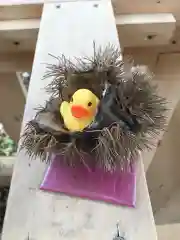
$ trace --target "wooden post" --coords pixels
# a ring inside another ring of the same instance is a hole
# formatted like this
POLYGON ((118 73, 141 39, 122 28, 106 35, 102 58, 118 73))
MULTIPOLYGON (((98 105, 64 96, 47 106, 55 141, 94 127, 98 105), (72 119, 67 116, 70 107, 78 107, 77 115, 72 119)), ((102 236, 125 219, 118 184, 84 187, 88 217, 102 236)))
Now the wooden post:
MULTIPOLYGON (((139 162, 137 174, 137 205, 135 209, 112 205, 100 202, 85 200, 60 194, 53 194, 40 191, 39 186, 43 178, 44 173, 47 166, 42 163, 37 159, 31 162, 22 151, 18 155, 13 176, 12 183, 3 230, 2 240, 23 240, 27 239, 42 240, 60 239, 65 240, 71 239, 76 240, 84 239, 89 240, 112 240, 116 230, 116 224, 119 222, 121 230, 125 232, 127 240, 157 240, 156 231, 143 168, 142 161, 139 162)), ((92 46, 94 39, 97 45, 106 46, 108 42, 117 46, 119 44, 111 1, 94 1, 71 1, 45 4, 40 28, 32 74, 24 117, 24 123, 35 115, 33 108, 40 104, 44 104, 44 102, 48 97, 43 88, 50 80, 41 80, 45 70, 45 65, 41 63, 52 63, 54 60, 47 54, 50 53, 56 56, 63 53, 67 57, 69 57, 94 54, 92 46)))
MULTIPOLYGON (((147 172, 147 177, 149 189, 151 192, 151 199, 153 208, 155 215, 157 225, 171 224, 179 221, 180 212, 179 209, 179 205, 180 193, 179 189, 180 177, 179 170, 180 166, 179 157, 179 145, 180 103, 180 93, 179 95, 180 83, 179 79, 180 77, 180 71, 179 67, 180 55, 179 53, 167 53, 165 54, 161 54, 160 53, 155 72, 158 85, 161 92, 167 99, 169 103, 168 105, 169 109, 168 113, 167 130, 164 134, 160 145, 156 151, 152 162, 147 172)), ((171 239, 167 237, 166 239, 171 239)))

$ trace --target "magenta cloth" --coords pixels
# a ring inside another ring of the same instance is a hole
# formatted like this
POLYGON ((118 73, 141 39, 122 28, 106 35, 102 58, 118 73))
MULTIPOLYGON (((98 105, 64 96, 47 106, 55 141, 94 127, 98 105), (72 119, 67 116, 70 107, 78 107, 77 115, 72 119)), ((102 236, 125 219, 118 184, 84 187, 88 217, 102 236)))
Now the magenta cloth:
POLYGON ((74 167, 70 167, 64 164, 61 157, 57 156, 53 160, 46 173, 43 181, 39 189, 52 192, 58 192, 66 194, 70 196, 74 196, 94 200, 98 200, 120 205, 125 205, 131 207, 135 207, 136 197, 136 181, 135 166, 131 167, 126 171, 118 171, 113 173, 105 172, 101 169, 92 170, 86 167, 82 166, 74 167))

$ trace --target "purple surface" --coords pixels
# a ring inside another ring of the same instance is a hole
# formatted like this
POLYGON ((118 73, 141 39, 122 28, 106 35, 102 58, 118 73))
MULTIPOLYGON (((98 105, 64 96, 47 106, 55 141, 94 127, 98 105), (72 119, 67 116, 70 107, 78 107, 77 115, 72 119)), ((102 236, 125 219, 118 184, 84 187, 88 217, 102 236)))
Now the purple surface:
POLYGON ((135 166, 131 167, 126 171, 120 171, 112 173, 105 172, 101 169, 91 170, 87 168, 82 166, 74 167, 70 167, 64 164, 60 157, 55 157, 53 161, 49 167, 46 173, 43 181, 40 187, 41 190, 64 193, 68 195, 95 200, 99 200, 115 204, 121 205, 125 205, 131 207, 135 207, 136 197, 136 183, 135 166))

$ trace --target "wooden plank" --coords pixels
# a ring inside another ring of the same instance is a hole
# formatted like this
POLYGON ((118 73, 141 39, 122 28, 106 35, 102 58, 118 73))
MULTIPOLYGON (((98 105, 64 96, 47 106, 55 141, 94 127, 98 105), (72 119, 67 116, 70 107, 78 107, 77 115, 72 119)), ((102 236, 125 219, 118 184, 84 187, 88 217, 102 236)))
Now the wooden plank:
POLYGON ((174 193, 179 187, 180 178, 178 170, 180 166, 179 161, 179 128, 180 104, 180 94, 179 96, 180 83, 179 79, 180 73, 179 67, 178 67, 180 59, 180 54, 161 54, 157 63, 156 70, 156 77, 158 80, 160 90, 163 95, 167 98, 169 102, 169 106, 170 110, 168 114, 168 125, 167 130, 164 135, 161 142, 159 147, 155 153, 153 160, 147 172, 147 179, 150 192, 153 209, 156 218, 158 223, 164 223, 165 219, 162 220, 162 211, 166 211, 167 204, 170 200, 174 193))
POLYGON ((169 224, 157 226, 158 238, 158 239, 162 240, 160 239, 165 240, 175 240, 178 238, 176 237, 180 235, 180 224, 178 223, 174 223, 176 224, 169 224))
MULTIPOLYGON (((175 12, 178 10, 179 2, 178 0, 171 0, 173 1, 165 0, 159 0, 153 1, 143 0, 135 0, 133 3, 135 4, 130 4, 125 0, 113 0, 113 5, 115 8, 116 12, 121 14, 132 13, 152 13, 156 12, 156 13, 160 12, 164 12, 168 13, 171 12, 175 12)), ((39 4, 51 2, 58 2, 58 0, 1 0, 0 3, 0 5, 10 5, 29 4, 39 4)), ((70 0, 64 0, 64 2, 65 2, 70 0)))
MULTIPOLYGON (((4 156, 2 157, 1 155, 0 160, 0 178, 5 177, 11 177, 13 172, 13 169, 16 158, 17 157, 13 156, 8 157, 4 156)), ((1 186, 1 181, 0 184, 1 186)))
POLYGON ((177 0, 170 0, 172 1, 166 0, 157 0, 153 1, 145 0, 134 0, 133 3, 134 4, 128 4, 130 3, 125 0, 113 0, 113 5, 117 14, 126 14, 149 13, 174 13, 178 12, 179 8, 179 1, 177 0))
MULTIPOLYGON (((132 14, 116 15, 116 23, 118 28, 119 36, 121 40, 122 47, 124 47, 162 45, 168 44, 172 37, 175 29, 175 25, 176 21, 173 15, 169 13, 165 14, 161 14, 132 14)), ((28 19, 24 19, 6 20, 0 21, 0 31, 2 31, 0 38, 0 42, 2 42, 0 49, 0 51, 11 51, 14 43, 18 43, 18 50, 27 50, 34 49, 36 43, 38 31, 40 23, 40 15, 39 18, 28 19)), ((9 11, 11 11, 11 7, 9 7, 9 11)), ((24 9, 22 9, 22 10, 24 14, 24 9)), ((21 18, 21 12, 19 18, 21 18)), ((26 6, 25 4, 21 7, 26 6)))
MULTIPOLYGON (((121 39, 121 47, 134 46, 143 46, 167 44, 170 40, 175 26, 175 20, 172 14, 147 14, 143 15, 116 15, 116 23, 118 28, 119 36, 121 39), (148 39, 149 36, 153 36, 152 39, 148 39)), ((23 51, 34 51, 37 39, 38 31, 39 31, 40 19, 19 19, 21 20, 16 20, 0 21, 0 32, 1 30, 0 39, 0 52, 23 51)))
MULTIPOLYGON (((51 3, 55 3, 60 1, 58 0, 0 0, 0 5, 6 6, 13 5, 23 5, 32 4, 30 5, 35 4, 33 5, 38 4, 51 3)), ((69 0, 63 0, 63 2, 69 2, 69 0)), ((92 1, 90 0, 82 0, 85 1, 92 1)))
POLYGON ((21 51, 34 51, 36 45, 37 37, 39 30, 40 20, 38 19, 22 19, 18 20, 14 20, 0 21, 0 30, 1 34, 0 35, 0 52, 17 52, 17 53, 21 51))
POLYGON ((20 19, 22 20, 6 20, 0 21, 0 31, 9 31, 24 30, 31 29, 29 30, 34 29, 39 29, 40 21, 39 19, 22 19, 24 20, 20 19))
POLYGON ((25 104, 25 99, 20 87, 20 86, 16 78, 15 72, 11 73, 7 72, 9 73, 1 73, 0 76, 0 109, 1 109, 0 113, 0 117, 2 124, 3 124, 6 131, 11 138, 17 142, 18 142, 20 133, 20 130, 23 113, 25 104))
POLYGON ((152 151, 148 152, 144 152, 142 156, 144 161, 145 171, 147 171, 147 180, 154 213, 155 221, 157 227, 158 239, 176 239, 178 232, 179 224, 173 224, 180 221, 179 204, 180 195, 179 188, 180 177, 179 176, 179 169, 180 165, 179 160, 179 138, 180 100, 179 90, 180 86, 179 76, 180 72, 179 68, 180 54, 177 53, 173 54, 160 54, 157 59, 158 48, 129 48, 124 51, 124 55, 131 54, 135 60, 135 63, 146 64, 152 69, 155 74, 155 80, 159 87, 160 94, 168 99, 170 109, 168 113, 167 127, 167 131, 160 136, 161 141, 158 147, 154 147, 152 151))
POLYGON ((11 5, 15 3, 6 0, 4 1, 0 1, 0 21, 5 20, 9 20, 26 19, 30 19, 34 18, 36 19, 41 17, 42 11, 42 3, 40 4, 31 4, 34 2, 30 1, 29 4, 23 4, 19 2, 20 5, 11 5), (8 4, 10 5, 7 5, 8 4))
MULTIPOLYGON (((128 4, 126 0, 112 0, 113 4, 114 10, 116 14, 126 14, 155 13, 173 13, 176 17, 178 20, 180 17, 180 12, 178 11, 179 1, 177 0, 171 0, 173 1, 165 0, 160 0, 152 1, 144 0, 146 1, 140 0, 135 0, 133 4, 128 4)), ((27 18, 40 18, 41 16, 42 10, 42 6, 44 3, 53 2, 58 2, 58 0, 1 0, 0 3, 0 20, 20 19, 27 18)), ((64 2, 66 1, 70 1, 68 0, 64 0, 64 2)))
MULTIPOLYGON (((96 239, 102 239, 107 240, 112 239, 116 229, 116 224, 118 220, 123 231, 126 233, 127 239, 140 240, 153 240, 157 239, 151 207, 143 167, 140 160, 137 170, 137 205, 135 209, 128 208, 75 198, 73 198, 60 194, 55 194, 39 191, 39 185, 43 178, 44 172, 47 167, 37 159, 32 163, 22 151, 19 155, 15 167, 5 220, 3 232, 2 240, 23 240, 27 238, 40 240, 59 239, 75 239, 73 240, 85 239, 89 240, 96 239), (21 216, 19 218, 19 212, 21 212, 21 216), (24 227, 21 226, 24 222, 24 227)), ((55 55, 63 53, 68 57, 76 56, 89 55, 93 54, 92 43, 94 39, 98 45, 104 46, 109 42, 118 46, 119 44, 116 30, 115 21, 110 1, 81 1, 79 2, 73 2, 61 3, 62 8, 56 8, 54 4, 45 4, 36 51, 31 81, 29 89, 24 117, 24 123, 33 117, 35 113, 34 109, 37 105, 42 104, 48 97, 43 88, 50 80, 40 81, 45 71, 45 66, 40 63, 45 62, 55 62, 48 54, 49 52, 55 55), (67 27, 72 30, 67 32, 67 27)))
POLYGON ((1 31, 0 36, 0 52, 7 53, 13 53, 20 54, 20 52, 26 52, 30 51, 34 52, 36 44, 38 32, 40 30, 36 29, 23 29, 25 30, 7 31, 1 31))
POLYGON ((118 28, 119 34, 121 41, 123 47, 144 46, 157 45, 168 44, 170 40, 171 39, 176 26, 175 25, 176 21, 173 15, 168 13, 169 14, 158 13, 156 14, 133 14, 117 15, 116 18, 116 23, 118 28))
MULTIPOLYGON (((31 71, 33 60, 34 53, 32 52, 21 52, 19 53, 1 53, 0 56, 0 72, 3 73, 12 73, 13 71, 14 75, 16 71, 22 72, 25 71, 31 71)), ((2 76, 0 76, 1 77, 2 79, 2 76)), ((1 79, 0 80, 1 82, 1 79)))
POLYGON ((27 97, 27 90, 23 82, 23 80, 22 73, 20 72, 16 72, 17 79, 21 88, 22 91, 25 98, 27 97))

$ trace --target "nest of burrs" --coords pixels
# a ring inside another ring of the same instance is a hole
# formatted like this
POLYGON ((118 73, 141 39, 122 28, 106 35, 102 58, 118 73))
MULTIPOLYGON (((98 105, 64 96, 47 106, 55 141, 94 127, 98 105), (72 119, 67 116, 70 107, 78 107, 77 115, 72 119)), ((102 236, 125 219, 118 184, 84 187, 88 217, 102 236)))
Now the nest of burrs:
POLYGON ((50 99, 46 102, 44 107, 37 109, 37 113, 34 119, 27 123, 22 136, 21 149, 25 149, 30 158, 39 156, 43 161, 48 159, 49 153, 54 153, 58 155, 63 155, 63 159, 70 165, 76 165, 80 163, 86 164, 87 155, 91 156, 94 166, 100 165, 106 170, 111 171, 119 167, 123 168, 124 164, 136 159, 138 152, 147 149, 151 149, 155 139, 164 128, 166 123, 166 119, 167 103, 165 98, 159 96, 157 87, 152 84, 152 75, 146 67, 129 65, 128 68, 121 59, 119 50, 110 45, 105 50, 101 49, 96 50, 94 45, 94 53, 93 57, 76 58, 75 62, 65 58, 65 56, 58 57, 54 57, 57 62, 56 64, 47 64, 47 70, 43 78, 44 82, 47 77, 52 77, 51 83, 47 85, 46 91, 51 94, 50 99), (69 132, 64 125, 59 109, 62 101, 69 101, 75 91, 82 88, 90 89, 100 99, 100 103, 94 123, 82 132, 69 132))

